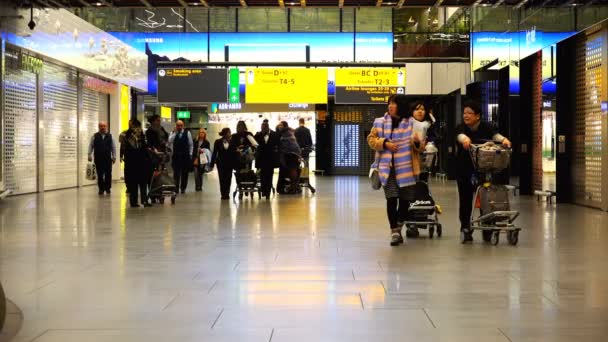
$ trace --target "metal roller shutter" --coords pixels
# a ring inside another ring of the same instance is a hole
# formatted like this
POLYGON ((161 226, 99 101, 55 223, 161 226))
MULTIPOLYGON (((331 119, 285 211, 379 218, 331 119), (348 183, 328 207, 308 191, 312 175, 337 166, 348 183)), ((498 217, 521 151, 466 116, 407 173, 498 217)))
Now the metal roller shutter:
POLYGON ((78 185, 77 128, 77 71, 45 62, 44 69, 44 83, 43 87, 44 99, 44 138, 43 142, 44 154, 44 190, 49 190, 73 187, 78 185))

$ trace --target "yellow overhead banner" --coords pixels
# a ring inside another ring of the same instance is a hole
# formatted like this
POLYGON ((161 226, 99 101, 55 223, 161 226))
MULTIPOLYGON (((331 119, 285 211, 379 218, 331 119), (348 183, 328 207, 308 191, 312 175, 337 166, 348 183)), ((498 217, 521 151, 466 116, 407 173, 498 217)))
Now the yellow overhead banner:
POLYGON ((406 86, 406 68, 341 68, 335 70, 335 80, 336 86, 381 86, 404 87, 406 86))
POLYGON ((266 104, 277 103, 327 103, 328 94, 327 91, 328 73, 326 68, 311 69, 307 68, 246 68, 246 80, 245 103, 249 104, 256 103, 262 103, 266 104))

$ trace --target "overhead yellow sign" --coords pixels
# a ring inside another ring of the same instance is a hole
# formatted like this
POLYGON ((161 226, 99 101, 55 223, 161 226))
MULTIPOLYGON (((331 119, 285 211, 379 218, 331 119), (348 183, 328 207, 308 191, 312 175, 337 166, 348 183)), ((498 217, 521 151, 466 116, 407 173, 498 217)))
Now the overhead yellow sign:
POLYGON ((335 78, 336 86, 381 86, 406 87, 406 68, 341 68, 335 70, 335 78))
POLYGON ((246 68, 246 81, 245 102, 249 104, 254 103, 262 103, 266 104, 277 103, 327 103, 328 96, 327 91, 328 72, 326 68, 313 69, 303 68, 246 68))
POLYGON ((171 120, 172 118, 172 108, 170 107, 161 106, 161 118, 171 120))

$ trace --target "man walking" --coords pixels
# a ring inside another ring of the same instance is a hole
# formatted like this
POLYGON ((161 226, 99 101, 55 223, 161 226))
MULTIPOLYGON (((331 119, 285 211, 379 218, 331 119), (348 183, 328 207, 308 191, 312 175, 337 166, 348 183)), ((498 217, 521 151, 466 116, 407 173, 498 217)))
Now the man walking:
POLYGON ((99 131, 93 135, 90 142, 88 152, 88 161, 94 161, 96 167, 99 195, 103 195, 104 192, 111 194, 112 172, 112 165, 116 159, 116 148, 115 143, 112 137, 108 132, 108 127, 106 122, 100 122, 98 126, 99 131))
POLYGON ((174 176, 175 186, 181 189, 181 193, 184 194, 188 183, 188 175, 192 166, 193 139, 189 131, 185 131, 184 126, 184 122, 179 119, 176 123, 176 128, 169 138, 168 146, 172 152, 172 164, 174 176))
POLYGON ((299 118, 299 127, 296 129, 294 134, 296 138, 296 140, 302 151, 302 157, 308 161, 309 154, 312 149, 313 143, 312 137, 309 129, 305 126, 305 122, 304 118, 299 118))

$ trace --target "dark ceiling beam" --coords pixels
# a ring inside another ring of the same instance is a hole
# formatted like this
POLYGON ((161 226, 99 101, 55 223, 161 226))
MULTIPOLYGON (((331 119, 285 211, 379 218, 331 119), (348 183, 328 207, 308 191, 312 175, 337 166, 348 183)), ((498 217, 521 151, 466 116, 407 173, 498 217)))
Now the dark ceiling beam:
POLYGON ((518 2, 514 7, 515 9, 519 9, 520 8, 528 2, 530 0, 522 0, 518 2))
POLYGON ((503 4, 505 0, 498 0, 493 6, 493 8, 497 8, 502 4, 503 4))
POLYGON ((153 7, 149 2, 148 0, 139 0, 145 7, 149 9, 153 9, 153 7))

